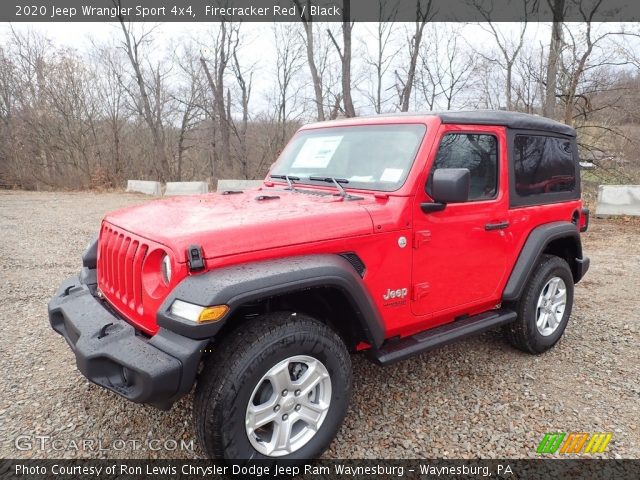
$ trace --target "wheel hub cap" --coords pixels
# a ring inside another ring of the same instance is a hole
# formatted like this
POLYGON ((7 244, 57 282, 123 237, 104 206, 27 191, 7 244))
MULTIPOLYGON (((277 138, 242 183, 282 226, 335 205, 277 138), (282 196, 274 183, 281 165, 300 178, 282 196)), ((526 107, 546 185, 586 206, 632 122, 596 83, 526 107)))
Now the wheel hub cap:
POLYGON ((325 419, 330 406, 331 396, 331 380, 326 367, 317 359, 307 356, 292 356, 280 362, 268 370, 255 387, 247 406, 245 423, 247 436, 252 446, 260 453, 266 456, 277 457, 287 455, 303 447, 314 437, 325 419))
POLYGON ((561 323, 563 318, 567 299, 567 292, 566 285, 563 279, 559 277, 553 277, 546 283, 541 292, 537 303, 536 316, 536 325, 540 334, 544 336, 548 336, 555 332, 561 323))

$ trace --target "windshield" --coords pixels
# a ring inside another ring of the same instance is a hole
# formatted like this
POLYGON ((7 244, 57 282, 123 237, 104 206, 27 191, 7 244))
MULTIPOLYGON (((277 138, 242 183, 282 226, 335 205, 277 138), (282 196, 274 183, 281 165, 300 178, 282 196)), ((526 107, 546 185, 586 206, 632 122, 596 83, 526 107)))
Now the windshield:
POLYGON ((317 177, 345 179, 343 187, 391 192, 396 190, 402 186, 411 168, 426 130, 425 125, 415 124, 404 124, 400 125, 373 125, 324 128, 299 132, 290 142, 271 171, 272 176, 285 175, 296 178, 296 183, 320 184, 309 177, 317 177))

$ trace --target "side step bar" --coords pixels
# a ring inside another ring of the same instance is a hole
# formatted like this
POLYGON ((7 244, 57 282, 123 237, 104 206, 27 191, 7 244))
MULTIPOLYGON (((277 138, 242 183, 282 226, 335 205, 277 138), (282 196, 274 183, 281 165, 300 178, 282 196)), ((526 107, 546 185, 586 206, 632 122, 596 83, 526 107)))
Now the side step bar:
POLYGON ((387 342, 378 349, 369 350, 368 354, 370 359, 379 365, 386 366, 406 359, 410 357, 448 344, 453 342, 494 328, 498 326, 512 322, 517 318, 516 312, 506 309, 500 309, 487 312, 474 316, 462 319, 407 337, 395 341, 387 342))

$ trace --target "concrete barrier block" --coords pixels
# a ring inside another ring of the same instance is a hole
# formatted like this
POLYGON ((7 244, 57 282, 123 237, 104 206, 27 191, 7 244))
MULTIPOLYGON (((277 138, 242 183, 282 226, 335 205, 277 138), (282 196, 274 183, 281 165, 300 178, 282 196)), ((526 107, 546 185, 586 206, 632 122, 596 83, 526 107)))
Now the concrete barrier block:
POLYGON ((204 194, 208 193, 208 182, 167 182, 166 185, 165 196, 191 195, 204 194))
POLYGON ((600 185, 598 192, 598 197, 596 209, 596 217, 603 217, 619 215, 640 216, 640 185, 600 185))
POLYGON ((217 185, 217 192, 230 191, 234 191, 252 189, 257 188, 263 185, 263 180, 245 180, 223 179, 219 179, 217 185))
POLYGON ((128 180, 126 190, 127 192, 144 193, 144 194, 160 196, 161 194, 161 186, 160 182, 152 181, 128 180))

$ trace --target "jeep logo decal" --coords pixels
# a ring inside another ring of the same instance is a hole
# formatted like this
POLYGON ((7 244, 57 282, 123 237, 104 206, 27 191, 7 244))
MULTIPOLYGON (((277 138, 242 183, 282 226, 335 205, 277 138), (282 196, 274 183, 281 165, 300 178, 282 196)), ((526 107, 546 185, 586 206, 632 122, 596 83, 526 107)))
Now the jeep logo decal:
POLYGON ((397 299, 402 299, 406 297, 408 293, 408 289, 407 288, 404 288, 400 289, 395 289, 397 290, 388 289, 386 293, 382 296, 384 300, 397 299))

